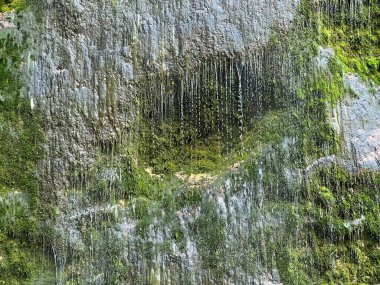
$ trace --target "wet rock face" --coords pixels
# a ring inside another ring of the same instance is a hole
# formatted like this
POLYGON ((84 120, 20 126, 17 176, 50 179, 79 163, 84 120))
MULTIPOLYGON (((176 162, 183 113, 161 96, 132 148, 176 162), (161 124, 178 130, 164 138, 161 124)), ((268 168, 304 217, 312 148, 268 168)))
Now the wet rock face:
MULTIPOLYGON (((74 248, 81 248, 82 241, 72 217, 91 216, 101 208, 91 205, 82 205, 76 195, 86 187, 89 180, 85 174, 95 163, 99 152, 108 153, 120 140, 127 143, 137 114, 138 84, 139 76, 150 71, 182 70, 185 61, 191 68, 193 61, 200 57, 204 58, 218 56, 233 57, 248 53, 265 44, 269 38, 273 28, 284 29, 290 27, 299 1, 291 0, 264 1, 260 0, 199 0, 147 1, 107 0, 103 1, 85 0, 45 0, 43 10, 44 20, 35 61, 29 61, 31 73, 29 87, 25 89, 33 105, 42 110, 45 133, 45 158, 39 170, 47 202, 58 206, 60 214, 53 226, 60 237, 74 248)), ((56 260, 58 283, 62 282, 67 252, 66 243, 58 240, 53 244, 53 250, 57 256, 56 260)), ((112 162, 117 164, 119 158, 115 157, 112 162)), ((89 272, 87 276, 94 276, 93 272, 89 272)))
POLYGON ((270 35, 272 27, 283 29, 287 28, 293 19, 298 0, 275 1, 263 1, 251 0, 247 1, 213 0, 203 0, 149 1, 141 1, 134 3, 125 0, 115 1, 74 1, 62 0, 54 2, 51 6, 52 12, 56 15, 55 19, 59 24, 66 27, 61 31, 75 35, 81 34, 90 38, 93 44, 103 49, 115 49, 130 46, 132 42, 141 44, 141 53, 149 60, 156 60, 161 56, 169 55, 183 56, 189 53, 195 54, 204 53, 212 55, 216 53, 233 53, 245 51, 266 41, 270 35))
POLYGON ((14 29, 16 28, 16 24, 15 26, 10 20, 10 16, 5 13, 1 13, 0 11, 0 30, 5 29, 14 29))
POLYGON ((378 87, 371 88, 359 78, 349 73, 345 78, 346 87, 352 92, 343 99, 333 113, 333 126, 343 137, 347 148, 351 154, 357 167, 371 169, 375 170, 380 168, 380 91, 378 87))
MULTIPOLYGON (((376 170, 380 168, 380 129, 379 125, 380 117, 380 90, 378 86, 370 86, 370 83, 366 83, 356 75, 350 74, 344 74, 344 81, 345 89, 347 90, 345 95, 332 110, 330 119, 331 125, 334 130, 343 140, 343 146, 345 146, 346 155, 349 160, 343 163, 340 159, 340 164, 346 168, 357 169, 369 169, 376 170)), ((319 68, 326 71, 330 60, 336 55, 332 48, 320 48, 316 63, 319 68)))
MULTIPOLYGON (((30 60, 30 83, 27 92, 33 106, 43 111, 45 134, 45 159, 39 170, 48 202, 54 204, 56 217, 52 224, 58 238, 52 244, 57 270, 57 284, 65 284, 65 278, 76 278, 84 284, 116 284, 112 278, 131 280, 136 284, 159 284, 205 284, 232 284, 279 284, 280 280, 273 252, 267 256, 267 250, 276 242, 268 237, 284 240, 289 234, 283 229, 287 213, 275 208, 268 210, 264 207, 266 191, 275 191, 271 177, 281 178, 281 168, 273 153, 272 165, 252 164, 249 171, 251 176, 245 177, 240 174, 215 188, 204 186, 204 194, 198 206, 179 208, 175 213, 168 197, 168 209, 150 205, 144 198, 128 201, 118 200, 107 193, 122 180, 122 155, 112 151, 115 146, 131 143, 131 134, 138 125, 135 120, 138 115, 141 95, 154 98, 163 96, 161 81, 144 82, 140 79, 168 71, 178 74, 188 69, 199 73, 182 84, 176 84, 177 89, 188 89, 199 98, 205 89, 196 87, 199 81, 213 89, 212 80, 223 82, 225 90, 231 89, 233 78, 228 70, 237 69, 235 78, 238 82, 235 92, 239 98, 237 124, 243 126, 243 94, 253 94, 244 90, 262 90, 264 80, 244 80, 255 76, 265 78, 267 74, 241 71, 251 69, 232 64, 236 57, 260 50, 270 37, 272 29, 290 28, 299 0, 188 0, 158 1, 102 0, 46 0, 44 7, 45 18, 36 61, 30 60), (193 64, 212 57, 229 59, 217 65, 213 62, 196 69, 193 64), (89 194, 87 184, 99 182, 100 198, 89 194), (219 272, 222 262, 232 268, 219 272), (106 219, 110 222, 104 228, 98 222, 106 219), (97 174, 89 175, 91 169, 99 168, 97 174), (207 80, 197 80, 206 73, 207 80), (65 276, 65 271, 72 273, 69 277, 65 276), (216 71, 211 76, 209 70, 216 71)), ((358 166, 374 167, 379 148, 378 109, 378 94, 374 97, 353 78, 346 80, 358 97, 345 99, 337 111, 338 129, 342 129, 348 145, 356 154, 358 166), (365 121, 369 111, 373 116, 370 121, 365 121)), ((309 179, 318 168, 334 164, 337 156, 331 155, 317 160, 305 170, 309 179)), ((252 70, 261 70, 268 57, 258 52, 250 64, 252 70)), ((318 64, 320 68, 327 69, 333 50, 323 49, 318 64)), ((214 178, 205 176, 183 178, 193 185, 214 178)), ((173 103, 180 111, 178 116, 183 119, 183 95, 179 102, 173 103)), ((301 183, 301 171, 296 170, 292 184, 301 183)), ((154 179, 162 179, 148 168, 144 170, 154 179)), ((152 99, 149 104, 160 111, 162 106, 152 99)), ((238 163, 231 166, 231 171, 239 171, 242 166, 238 163)), ((277 73, 289 73, 283 64, 277 73)), ((352 219, 347 226, 355 225, 360 220, 352 219)), ((180 202, 182 196, 172 197, 180 202)), ((296 141, 290 145, 296 149, 296 141)), ((176 178, 183 179, 179 172, 176 178)))
POLYGON ((48 160, 43 168, 47 188, 64 188, 70 184, 65 178, 74 164, 76 169, 84 169, 93 164, 95 157, 95 145, 100 145, 106 148, 122 137, 127 137, 135 114, 136 79, 148 66, 163 70, 183 67, 182 59, 186 58, 191 60, 201 55, 206 57, 220 54, 231 56, 248 52, 263 44, 268 40, 272 28, 285 29, 292 23, 298 0, 268 1, 251 0, 247 1, 190 0, 162 1, 98 1, 57 0, 45 2, 44 8, 45 22, 39 49, 38 60, 30 63, 33 71, 28 96, 45 112, 46 152, 48 160))

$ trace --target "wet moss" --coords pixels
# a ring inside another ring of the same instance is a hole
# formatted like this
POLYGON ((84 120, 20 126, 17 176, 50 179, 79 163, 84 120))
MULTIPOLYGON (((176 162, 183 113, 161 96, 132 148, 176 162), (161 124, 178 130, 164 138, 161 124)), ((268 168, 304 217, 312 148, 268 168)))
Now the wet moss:
POLYGON ((340 13, 333 13, 326 12, 322 14, 320 30, 320 36, 321 44, 333 47, 339 60, 343 65, 345 71, 359 74, 364 79, 372 79, 376 84, 380 84, 380 44, 379 40, 380 36, 380 7, 377 1, 368 0, 355 7, 350 7, 347 1, 327 4, 323 3, 329 8, 324 11, 330 11, 339 9, 340 13))
MULTIPOLYGON (((40 184, 36 176, 36 166, 42 155, 43 133, 38 108, 31 110, 30 101, 22 95, 20 90, 23 85, 22 77, 23 53, 26 47, 26 37, 21 42, 16 31, 9 31, 6 36, 2 35, 0 42, 0 156, 1 162, 0 170, 0 284, 28 284, 39 279, 40 284, 49 284, 51 280, 51 261, 48 256, 43 257, 36 248, 40 249, 44 236, 41 223, 44 214, 42 210, 40 199, 40 184), (46 276, 42 277, 45 269, 46 276)), ((7 4, 16 9, 22 9, 23 1, 14 1, 7 4)))
POLYGON ((9 239, 6 235, 0 234, 0 284, 8 285, 9 284, 15 285, 34 284, 51 284, 54 280, 54 268, 52 268, 50 260, 41 254, 41 248, 32 248, 27 241, 21 241, 17 239, 9 239))
POLYGON ((216 206, 213 202, 206 202, 202 204, 200 215, 194 226, 202 259, 202 264, 204 268, 212 272, 215 279, 222 281, 227 269, 224 261, 224 255, 226 250, 225 246, 226 232, 226 222, 220 215, 216 206))
POLYGON ((8 12, 12 10, 20 11, 25 10, 28 6, 28 1, 26 0, 0 0, 0 11, 3 12, 8 12))
POLYGON ((309 280, 307 284, 374 284, 379 282, 378 259, 378 245, 379 241, 378 230, 379 225, 378 188, 379 174, 362 172, 354 174, 346 171, 336 166, 332 166, 317 171, 308 185, 309 189, 309 196, 299 200, 299 205, 297 211, 302 219, 288 219, 288 229, 300 228, 298 234, 291 242, 291 247, 284 250, 278 249, 277 255, 280 261, 278 265, 282 279, 287 284, 304 284, 304 280, 299 276, 308 276, 309 280), (293 256, 302 256, 302 260, 291 258, 293 256), (293 274, 298 275, 297 279, 293 274))

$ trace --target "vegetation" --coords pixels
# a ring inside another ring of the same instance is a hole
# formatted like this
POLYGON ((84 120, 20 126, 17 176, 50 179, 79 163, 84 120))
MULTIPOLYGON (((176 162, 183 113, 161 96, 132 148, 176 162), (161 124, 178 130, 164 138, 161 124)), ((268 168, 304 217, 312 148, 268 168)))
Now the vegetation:
MULTIPOLYGON (((99 147, 97 164, 85 174, 86 183, 77 203, 90 206, 111 204, 123 209, 125 216, 136 221, 136 237, 130 254, 140 266, 145 260, 153 270, 144 274, 126 262, 123 256, 126 247, 112 232, 120 218, 116 213, 99 213, 92 221, 80 220, 83 242, 73 249, 65 273, 69 284, 81 284, 83 276, 90 270, 95 282, 102 280, 108 284, 116 284, 125 279, 143 283, 147 274, 151 283, 155 282, 153 259, 158 252, 171 254, 173 242, 182 253, 186 250, 188 234, 197 246, 203 267, 209 276, 204 281, 219 285, 229 273, 229 267, 241 268, 252 275, 256 274, 253 264, 265 264, 267 271, 278 267, 281 279, 286 284, 374 284, 380 281, 379 175, 365 172, 350 173, 335 164, 322 168, 292 184, 286 174, 291 171, 301 173, 311 161, 340 152, 340 139, 330 127, 326 105, 334 106, 346 92, 343 82, 343 72, 355 72, 364 78, 379 83, 379 5, 374 1, 366 1, 354 14, 345 6, 340 8, 338 1, 320 2, 317 7, 305 0, 301 4, 295 30, 275 35, 262 51, 262 70, 244 67, 244 58, 232 60, 217 55, 212 59, 200 59, 198 65, 185 67, 187 73, 169 74, 155 70, 139 79, 138 96, 134 97, 138 112, 130 143, 105 142, 109 147, 99 147), (215 197, 235 198, 248 188, 251 207, 249 216, 224 217, 215 197), (315 71, 313 64, 319 45, 333 47, 337 56, 330 59, 326 70, 315 71), (238 233, 236 248, 225 246, 234 224, 231 218, 249 220, 249 233, 238 233), (155 245, 149 235, 160 226, 171 239, 155 245), (193 220, 188 221, 186 233, 178 213, 184 209, 196 212, 193 220), (270 221, 273 216, 274 223, 269 222, 263 227, 257 226, 263 217, 270 221), (224 196, 227 178, 231 180, 230 194, 224 196), (281 74, 281 65, 286 65, 287 74, 281 74), (113 171, 116 156, 119 173, 113 171), (338 13, 320 12, 316 7, 323 11, 342 11, 338 13), (250 90, 246 86, 259 86, 250 90)), ((43 215, 39 182, 36 178, 36 164, 41 157, 43 134, 37 108, 32 111, 29 100, 20 95, 24 44, 17 43, 11 35, 0 39, 0 162, 0 247, 0 284, 52 284, 51 261, 40 253, 41 241, 45 236, 41 227, 43 215)), ((3 1, 0 5, 2 11, 26 9, 26 1, 3 1)), ((114 106, 111 79, 108 83, 107 105, 114 106)), ((57 210, 48 213, 50 218, 61 214, 57 210)), ((115 110, 109 107, 110 117, 115 110)))
MULTIPOLYGON (((37 109, 32 110, 28 99, 24 98, 20 91, 23 83, 21 77, 25 42, 19 43, 17 39, 16 31, 9 31, 4 37, 2 33, 0 40, 0 159, 1 163, 0 168, 0 284, 7 284, 17 285, 26 284, 33 280, 40 280, 43 285, 43 279, 49 279, 50 261, 41 255, 41 245, 43 236, 40 222, 42 213, 40 202, 40 184, 36 177, 36 165, 42 154, 42 146, 43 134, 37 109)), ((22 1, 15 1, 11 3, 1 3, 3 11, 5 6, 22 9, 22 1)))
POLYGON ((28 7, 28 3, 27 0, 0 0, 0 11, 3 12, 9 12, 13 10, 18 11, 20 11, 25 9, 28 7))
MULTIPOLYGON (((380 176, 376 174, 363 172, 353 175, 349 174, 338 166, 333 166, 318 171, 313 177, 299 205, 298 214, 296 222, 302 229, 288 241, 277 247, 277 254, 279 255, 278 264, 283 281, 287 284, 374 284, 380 281, 379 261, 380 255, 378 240, 380 220, 378 202, 378 188, 380 176)), ((289 229, 295 229, 290 225, 295 221, 289 219, 289 229)))
POLYGON ((380 84, 380 6, 378 0, 366 0, 360 5, 354 6, 350 6, 349 2, 337 3, 334 2, 324 6, 329 8, 328 10, 333 12, 322 15, 320 26, 320 41, 322 45, 334 47, 338 60, 343 64, 345 71, 359 74, 364 79, 371 80, 376 84, 380 84))
MULTIPOLYGON (((275 244, 277 266, 280 271, 281 279, 285 284, 374 284, 379 282, 379 243, 378 228, 380 224, 378 204, 379 173, 350 173, 335 164, 329 167, 323 167, 313 174, 312 178, 301 185, 295 185, 279 202, 289 200, 287 216, 287 232, 281 242, 275 244), (292 200, 297 199, 296 205, 292 200), (290 192, 297 192, 293 196, 290 192)), ((305 108, 295 114, 300 128, 294 128, 301 131, 297 137, 302 138, 302 146, 296 147, 301 153, 302 160, 308 161, 332 154, 339 154, 339 139, 330 128, 328 121, 328 117, 324 110, 327 102, 333 105, 348 91, 344 89, 342 80, 343 72, 353 72, 359 74, 362 78, 379 83, 378 46, 379 21, 378 21, 379 5, 373 1, 367 2, 359 9, 355 10, 355 15, 350 14, 346 7, 338 8, 339 3, 349 3, 344 1, 321 2, 318 10, 309 5, 309 1, 302 1, 298 25, 308 26, 310 34, 297 35, 312 47, 315 43, 334 48, 337 57, 330 59, 327 73, 318 75, 305 80, 297 92, 299 98, 305 108), (335 11, 331 13, 319 11, 335 11)), ((295 45, 295 49, 298 54, 300 46, 295 45)), ((304 57, 297 62, 305 62, 304 57)), ((306 53, 300 53, 303 57, 306 53)))

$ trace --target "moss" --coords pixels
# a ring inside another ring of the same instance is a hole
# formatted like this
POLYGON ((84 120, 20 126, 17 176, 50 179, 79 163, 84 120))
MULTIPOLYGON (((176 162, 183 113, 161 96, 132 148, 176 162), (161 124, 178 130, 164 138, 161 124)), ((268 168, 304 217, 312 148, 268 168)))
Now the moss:
POLYGON ((176 201, 178 205, 179 208, 184 208, 188 206, 191 206, 200 205, 202 201, 202 197, 204 193, 202 189, 193 187, 189 187, 191 188, 186 188, 181 191, 177 194, 177 198, 176 201))
MULTIPOLYGON (((340 9, 340 13, 333 14, 323 13, 320 24, 321 36, 321 44, 333 47, 337 54, 337 57, 343 65, 346 72, 351 72, 358 73, 364 79, 372 79, 376 84, 380 84, 380 67, 379 63, 380 59, 380 44, 379 40, 380 36, 380 7, 377 1, 363 1, 363 4, 354 8, 354 13, 351 12, 347 6, 340 7, 338 3, 331 3, 329 8, 336 9, 340 9)), ((324 3, 327 7, 329 5, 324 3)))
POLYGON ((12 10, 20 11, 24 10, 28 7, 28 3, 27 0, 0 0, 0 11, 4 12, 8 12, 12 10))
POLYGON ((10 238, 0 233, 0 284, 8 285, 9 284, 16 285, 33 284, 39 280, 37 284, 51 284, 54 280, 55 275, 53 274, 54 269, 50 260, 41 254, 42 249, 38 247, 36 248, 31 247, 28 242, 10 238))
POLYGON ((351 174, 336 166, 324 168, 316 172, 308 185, 308 196, 298 201, 298 207, 294 209, 302 219, 296 217, 287 221, 289 230, 300 228, 299 234, 293 242, 290 238, 291 249, 283 250, 279 246, 277 255, 281 260, 279 267, 281 275, 285 284, 302 284, 302 282, 294 278, 293 273, 302 276, 306 275, 310 280, 308 284, 374 284, 379 282, 378 261, 378 228, 379 224, 378 189, 379 174, 363 172, 351 174), (302 256, 303 261, 296 258, 302 256))
MULTIPOLYGON (((52 280, 50 274, 53 270, 51 266, 51 260, 48 256, 44 258, 33 248, 40 248, 40 244, 44 235, 40 222, 44 218, 40 200, 40 185, 36 175, 36 166, 42 155, 43 133, 38 108, 31 110, 29 99, 23 97, 20 91, 23 84, 22 77, 23 53, 26 47, 26 36, 21 43, 15 33, 11 31, 7 37, 0 38, 0 157, 1 162, 0 171, 0 254, 3 258, 0 262, 0 284, 26 284, 41 279, 39 284, 48 284, 52 280), (41 273, 45 270, 45 274, 41 273)), ((17 10, 23 9, 25 2, 21 1, 12 1, 14 2, 1 3, 17 10)))
POLYGON ((277 264, 281 277, 282 282, 285 284, 294 284, 301 285, 312 284, 312 282, 308 275, 300 268, 302 263, 304 263, 302 256, 302 252, 298 250, 295 250, 291 248, 278 248, 277 258, 280 260, 277 264))
POLYGON ((330 189, 324 186, 321 186, 319 189, 319 194, 318 192, 319 197, 318 197, 324 205, 329 206, 335 203, 336 200, 333 193, 330 190, 330 189))
POLYGON ((211 271, 217 280, 222 280, 227 269, 223 257, 225 250, 226 229, 225 225, 226 221, 224 221, 222 217, 220 217, 215 203, 205 201, 202 205, 200 216, 197 220, 195 225, 195 231, 197 235, 197 239, 202 259, 202 263, 204 268, 211 271))

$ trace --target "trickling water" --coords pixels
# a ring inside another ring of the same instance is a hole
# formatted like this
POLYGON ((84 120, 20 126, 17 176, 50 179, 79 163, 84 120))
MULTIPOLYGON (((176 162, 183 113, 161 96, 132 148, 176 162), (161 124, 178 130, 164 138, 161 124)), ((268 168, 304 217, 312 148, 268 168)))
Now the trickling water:
MULTIPOLYGON (((334 70, 334 52, 325 47, 316 52, 312 29, 323 23, 328 28, 343 20, 349 23, 351 31, 367 26, 357 21, 368 6, 368 13, 378 6, 371 1, 335 1, 301 2, 288 0, 276 1, 160 1, 81 1, 53 0, 43 4, 44 17, 38 51, 26 53, 29 87, 22 91, 31 99, 27 105, 42 112, 45 135, 45 155, 38 172, 43 189, 42 198, 49 212, 43 221, 52 233, 47 234, 56 269, 56 284, 267 284, 312 284, 320 281, 333 283, 342 277, 341 267, 357 269, 356 279, 364 274, 354 265, 361 262, 363 268, 371 268, 377 257, 367 252, 378 252, 379 179, 376 172, 366 174, 362 169, 378 170, 379 145, 378 110, 379 88, 371 89, 355 77, 337 75, 343 72, 334 70), (339 105, 331 99, 333 91, 344 90, 344 82, 358 98, 347 96, 339 105), (365 119, 365 112, 369 112, 374 121, 365 119), (350 111, 358 122, 353 122, 350 111)), ((18 202, 12 202, 9 212, 16 216, 18 202)), ((379 272, 373 269, 369 280, 376 282, 379 272)), ((326 35, 319 29, 319 44, 326 35)), ((6 204, 0 195, 1 214, 6 204)), ((11 131, 3 137, 18 137, 11 131)), ((18 124, 8 128, 17 131, 18 124)))

